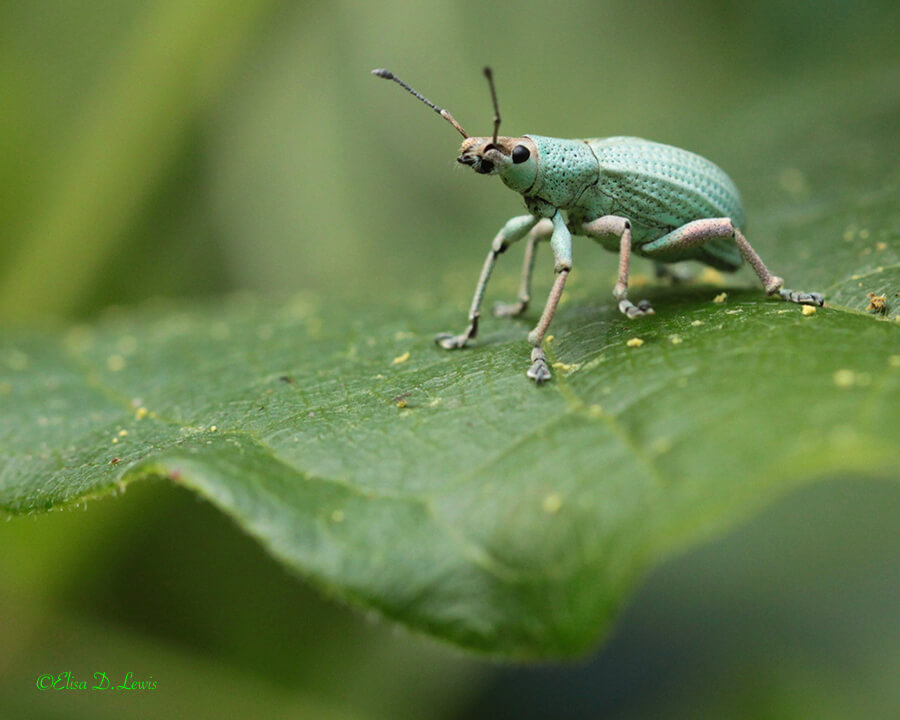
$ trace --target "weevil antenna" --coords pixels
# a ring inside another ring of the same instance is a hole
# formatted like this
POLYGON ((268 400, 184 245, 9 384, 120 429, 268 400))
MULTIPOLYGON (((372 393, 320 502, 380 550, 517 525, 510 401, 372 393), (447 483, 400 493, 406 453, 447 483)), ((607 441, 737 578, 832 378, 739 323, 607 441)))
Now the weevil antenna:
POLYGON ((494 124, 492 144, 496 145, 498 137, 498 133, 501 120, 496 92, 491 68, 487 66, 483 70, 484 74, 488 81, 494 110, 493 124, 494 124))
POLYGON ((450 113, 450 112, 439 107, 386 69, 374 69, 371 73, 386 80, 393 80, 403 88, 427 105, 449 122, 464 138, 470 137, 450 113))

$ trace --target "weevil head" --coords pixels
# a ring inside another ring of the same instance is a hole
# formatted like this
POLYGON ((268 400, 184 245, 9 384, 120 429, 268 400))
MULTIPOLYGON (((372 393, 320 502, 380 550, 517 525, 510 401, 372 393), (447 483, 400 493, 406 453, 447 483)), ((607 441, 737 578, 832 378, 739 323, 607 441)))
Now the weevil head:
POLYGON ((533 141, 527 136, 521 137, 498 137, 495 143, 492 137, 468 137, 463 141, 457 161, 461 164, 469 166, 476 172, 481 174, 500 175, 505 184, 515 190, 522 192, 533 185, 537 171, 537 149, 533 141))

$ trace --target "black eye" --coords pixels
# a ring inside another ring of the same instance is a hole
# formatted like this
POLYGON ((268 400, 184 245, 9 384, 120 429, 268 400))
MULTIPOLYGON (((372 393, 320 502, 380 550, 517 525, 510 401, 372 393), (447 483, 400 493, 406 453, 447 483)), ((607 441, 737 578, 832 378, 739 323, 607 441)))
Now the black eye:
POLYGON ((526 146, 522 145, 516 145, 512 152, 512 159, 515 164, 519 164, 528 160, 530 156, 530 151, 526 146))

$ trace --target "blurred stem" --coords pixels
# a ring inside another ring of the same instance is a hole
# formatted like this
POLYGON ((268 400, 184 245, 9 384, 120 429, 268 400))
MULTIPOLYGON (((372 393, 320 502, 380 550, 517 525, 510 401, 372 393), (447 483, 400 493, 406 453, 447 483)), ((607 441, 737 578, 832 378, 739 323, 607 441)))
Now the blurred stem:
POLYGON ((49 313, 68 314, 74 310, 104 268, 115 245, 169 165, 191 123, 223 82, 243 46, 278 0, 161 0, 152 6, 133 32, 125 36, 115 57, 109 62, 109 72, 86 98, 71 141, 57 149, 59 158, 40 205, 43 210, 22 234, 21 249, 5 277, 0 278, 0 311, 4 316, 22 319, 49 313))

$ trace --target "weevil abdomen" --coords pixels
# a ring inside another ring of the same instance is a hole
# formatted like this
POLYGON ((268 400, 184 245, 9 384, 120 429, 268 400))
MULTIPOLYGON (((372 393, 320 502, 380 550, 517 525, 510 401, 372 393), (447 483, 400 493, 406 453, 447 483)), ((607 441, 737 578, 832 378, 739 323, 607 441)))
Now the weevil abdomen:
MULTIPOLYGON (((739 192, 727 174, 712 162, 696 154, 672 146, 631 137, 611 137, 585 141, 596 157, 599 168, 599 182, 584 190, 574 214, 588 213, 596 217, 603 215, 619 215, 631 221, 634 252, 640 254, 642 246, 691 221, 707 218, 729 217, 737 227, 745 228, 745 217, 739 192)), ((668 257, 656 255, 656 259, 671 262, 693 259, 727 270, 737 269, 742 263, 741 253, 730 239, 722 238, 697 247, 678 250, 668 257)))

